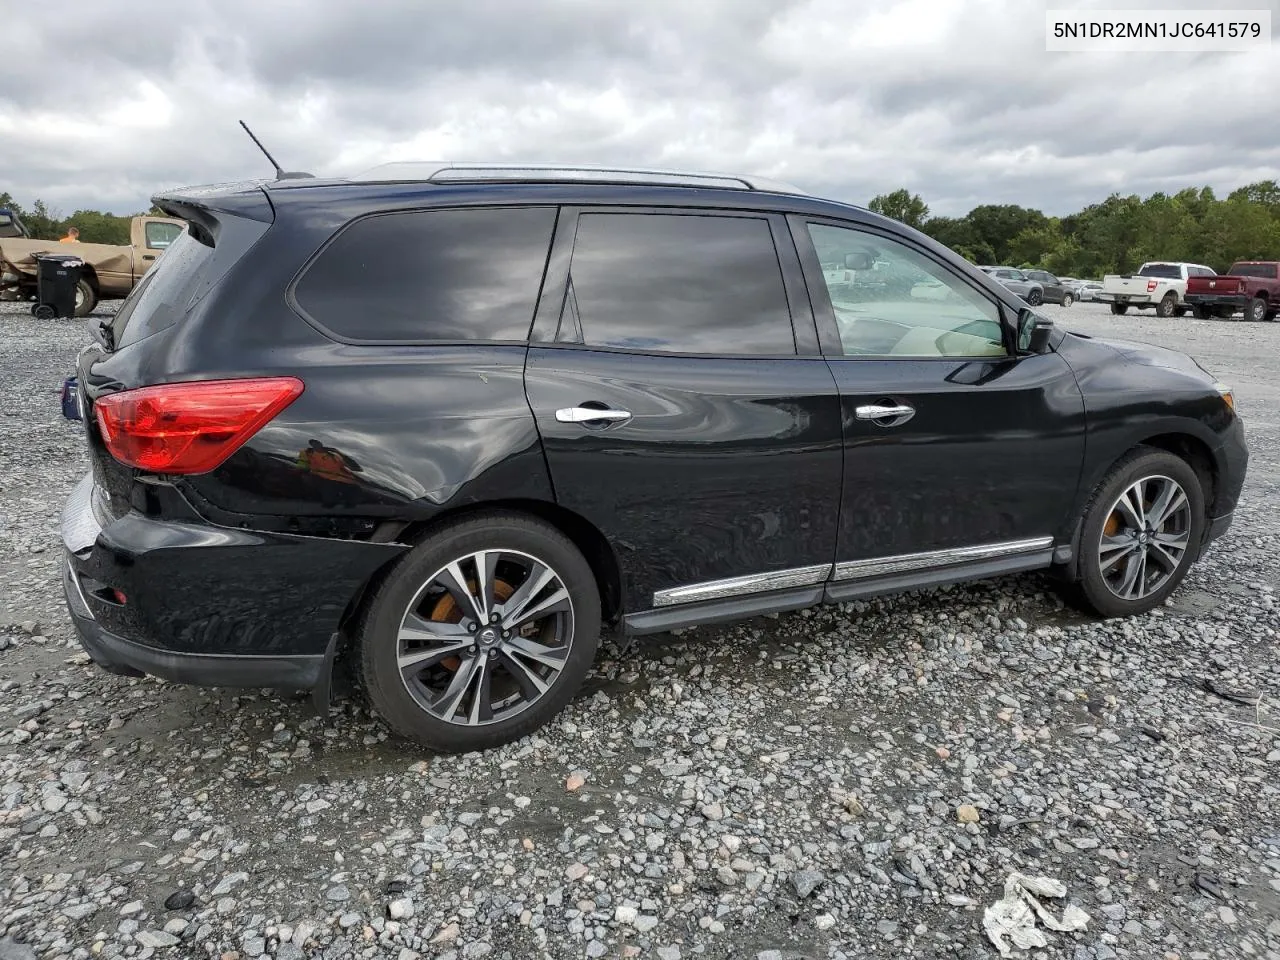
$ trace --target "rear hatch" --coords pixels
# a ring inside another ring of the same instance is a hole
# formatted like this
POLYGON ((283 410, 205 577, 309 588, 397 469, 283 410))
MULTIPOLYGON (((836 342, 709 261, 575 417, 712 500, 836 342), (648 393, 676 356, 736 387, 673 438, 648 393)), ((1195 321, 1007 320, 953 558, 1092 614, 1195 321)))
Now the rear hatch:
POLYGON ((201 309, 209 293, 266 232, 274 219, 272 207, 259 183, 183 189, 154 197, 152 201, 168 215, 186 220, 188 226, 128 296, 113 317, 92 327, 95 343, 81 352, 77 362, 77 386, 96 487, 95 508, 100 524, 122 516, 130 510, 138 470, 120 463, 110 455, 94 417, 94 404, 101 396, 165 381, 163 341, 190 316, 201 309))

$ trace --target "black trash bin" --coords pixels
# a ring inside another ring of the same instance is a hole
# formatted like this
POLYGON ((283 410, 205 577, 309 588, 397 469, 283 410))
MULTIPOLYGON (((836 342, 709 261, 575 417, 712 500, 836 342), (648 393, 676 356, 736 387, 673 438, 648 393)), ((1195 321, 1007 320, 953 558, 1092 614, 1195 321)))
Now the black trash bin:
POLYGON ((79 256, 66 254, 45 253, 34 256, 37 262, 37 302, 30 310, 37 319, 72 318, 75 313, 77 289, 84 262, 79 256))

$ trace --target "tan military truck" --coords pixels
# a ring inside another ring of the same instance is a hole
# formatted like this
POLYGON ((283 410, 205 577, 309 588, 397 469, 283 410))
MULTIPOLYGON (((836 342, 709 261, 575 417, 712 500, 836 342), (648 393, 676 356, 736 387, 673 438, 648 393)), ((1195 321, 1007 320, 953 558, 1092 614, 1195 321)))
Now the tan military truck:
POLYGON ((141 216, 131 219, 131 244, 124 246, 0 237, 0 300, 23 300, 36 298, 37 266, 35 255, 48 252, 78 255, 85 261, 77 294, 75 316, 82 317, 91 312, 99 300, 124 298, 164 251, 185 229, 185 221, 171 218, 141 216))

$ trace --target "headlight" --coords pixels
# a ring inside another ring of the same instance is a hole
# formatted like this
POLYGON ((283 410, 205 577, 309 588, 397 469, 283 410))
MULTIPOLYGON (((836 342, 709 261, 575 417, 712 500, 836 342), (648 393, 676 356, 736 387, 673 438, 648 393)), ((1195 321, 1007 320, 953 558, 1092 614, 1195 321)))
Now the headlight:
POLYGON ((1222 382, 1215 382, 1214 386, 1218 391, 1226 404, 1231 410, 1235 411, 1234 396, 1232 388, 1228 385, 1222 382))

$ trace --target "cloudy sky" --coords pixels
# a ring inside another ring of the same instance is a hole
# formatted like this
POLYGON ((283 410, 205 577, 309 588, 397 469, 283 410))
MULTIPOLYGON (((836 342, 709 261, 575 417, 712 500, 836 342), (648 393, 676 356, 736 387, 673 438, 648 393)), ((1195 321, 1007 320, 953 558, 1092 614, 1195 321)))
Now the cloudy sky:
MULTIPOLYGON (((1065 214, 1115 191, 1145 193, 1207 183, 1222 191, 1262 178, 1280 178, 1280 144, 1274 110, 1280 83, 1280 46, 1246 53, 1200 54, 1045 53, 1045 8, 1193 7, 1179 0, 1057 0, 502 0, 128 0, 123 5, 72 0, 44 6, 12 0, 1 26, 6 54, 0 61, 0 186, 26 205, 38 196, 65 214, 84 206, 132 213, 165 186, 265 176, 270 168, 235 123, 243 117, 287 168, 340 176, 391 159, 501 159, 612 162, 754 172, 789 180, 815 192, 854 203, 903 185, 923 195, 935 213, 959 214, 982 202, 1014 202, 1065 214)), ((1280 0, 1218 0, 1219 5, 1269 9, 1280 26, 1280 0)))

